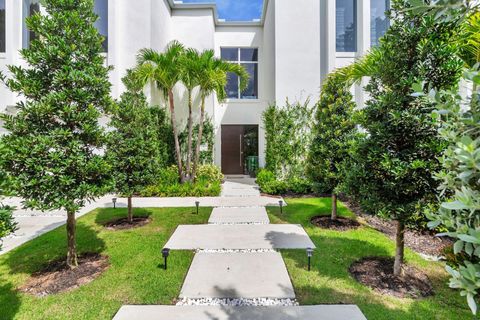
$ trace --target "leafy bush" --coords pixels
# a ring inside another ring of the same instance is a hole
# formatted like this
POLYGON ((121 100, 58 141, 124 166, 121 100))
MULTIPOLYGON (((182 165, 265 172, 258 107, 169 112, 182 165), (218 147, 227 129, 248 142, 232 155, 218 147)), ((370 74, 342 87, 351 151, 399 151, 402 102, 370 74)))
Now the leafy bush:
POLYGON ((293 178, 286 180, 277 180, 272 172, 266 169, 261 169, 258 173, 256 182, 260 187, 261 191, 267 194, 278 195, 290 193, 299 194, 307 194, 312 192, 312 186, 311 182, 305 179, 299 178, 293 178))
POLYGON ((266 169, 270 170, 278 179, 283 180, 289 179, 295 177, 305 178, 306 160, 311 139, 311 132, 314 108, 310 106, 308 100, 304 103, 291 104, 287 101, 286 106, 280 107, 273 105, 269 106, 263 114, 263 122, 265 130, 266 146, 266 169))
POLYGON ((200 180, 210 182, 219 182, 223 180, 224 176, 221 171, 220 168, 215 165, 211 164, 207 164, 209 165, 203 165, 199 166, 197 173, 197 180, 200 180))
MULTIPOLYGON (((17 224, 14 220, 12 213, 13 213, 13 207, 0 205, 0 242, 3 237, 4 237, 17 230, 17 224)), ((2 245, 1 241, 0 244, 0 248, 1 250, 2 245)))
POLYGON ((276 180, 274 173, 267 169, 260 169, 258 173, 257 174, 256 181, 257 183, 261 188, 268 183, 276 180))
POLYGON ((288 189, 288 191, 293 193, 296 194, 308 194, 312 192, 313 191, 312 187, 312 183, 308 180, 306 179, 296 178, 292 178, 287 181, 288 189))
POLYGON ((219 196, 221 192, 221 183, 223 179, 223 175, 218 167, 211 165, 201 165, 198 169, 198 177, 196 182, 189 182, 180 184, 178 180, 178 171, 177 166, 173 165, 160 171, 158 183, 147 187, 138 194, 143 197, 188 197, 219 196))
POLYGON ((288 186, 286 181, 283 181, 275 180, 265 183, 261 188, 261 189, 264 193, 268 194, 277 195, 286 194, 288 191, 288 186))

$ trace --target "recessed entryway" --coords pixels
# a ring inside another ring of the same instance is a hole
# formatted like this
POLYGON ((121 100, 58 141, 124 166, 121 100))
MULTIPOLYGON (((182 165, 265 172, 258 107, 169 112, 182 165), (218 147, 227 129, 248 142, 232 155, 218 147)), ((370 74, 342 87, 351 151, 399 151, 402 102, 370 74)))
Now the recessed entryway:
POLYGON ((225 174, 249 174, 254 172, 258 166, 258 125, 221 125, 221 149, 222 159, 221 163, 222 167, 222 172, 225 174))

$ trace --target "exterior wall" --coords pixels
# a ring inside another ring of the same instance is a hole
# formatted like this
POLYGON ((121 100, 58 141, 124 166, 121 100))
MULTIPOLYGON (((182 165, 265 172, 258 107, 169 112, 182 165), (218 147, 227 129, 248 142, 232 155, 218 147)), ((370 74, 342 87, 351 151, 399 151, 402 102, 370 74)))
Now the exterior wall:
MULTIPOLYGON (((262 113, 269 104, 276 102, 282 106, 287 98, 292 102, 305 100, 310 97, 313 104, 317 99, 323 79, 334 69, 351 63, 366 52, 370 45, 370 0, 357 0, 357 53, 336 53, 335 6, 336 0, 265 0, 264 14, 261 22, 243 23, 226 23, 218 20, 214 5, 188 5, 176 3, 170 0, 136 0, 134 6, 130 0, 109 0, 109 51, 106 55, 106 63, 115 67, 110 76, 113 97, 118 98, 124 89, 121 80, 127 69, 135 65, 137 52, 144 47, 162 51, 171 40, 178 40, 187 46, 198 50, 211 49, 220 57, 220 47, 254 47, 259 49, 258 76, 259 96, 257 100, 242 100, 233 99, 219 105, 214 96, 207 100, 207 114, 214 121, 216 133, 215 160, 217 165, 221 165, 221 124, 259 125, 259 146, 260 166, 264 165, 265 138, 262 122, 262 113)), ((0 70, 6 72, 6 66, 23 63, 18 52, 22 46, 22 0, 6 0, 6 54, 0 53, 0 70)), ((187 105, 185 88, 179 84, 175 90, 177 118, 187 119, 187 105)), ((2 84, 0 88, 0 112, 15 104, 19 97, 12 93, 2 84)), ((146 90, 152 104, 165 104, 159 92, 152 87, 146 90)), ((366 96, 360 86, 353 89, 358 106, 363 105, 366 96)), ((186 119, 180 124, 182 131, 186 126, 186 119)), ((193 116, 198 119, 198 107, 193 116)), ((199 105, 198 97, 194 102, 195 106, 199 105)))

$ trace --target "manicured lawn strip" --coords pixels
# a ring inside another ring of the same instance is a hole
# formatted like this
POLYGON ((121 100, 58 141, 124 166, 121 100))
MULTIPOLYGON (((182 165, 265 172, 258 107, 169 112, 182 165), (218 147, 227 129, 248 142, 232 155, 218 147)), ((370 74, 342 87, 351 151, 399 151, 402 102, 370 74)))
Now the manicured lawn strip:
MULTIPOLYGON (((447 288, 448 277, 444 269, 444 264, 425 261, 415 253, 407 248, 406 257, 407 262, 426 272, 432 281, 435 291, 435 296, 419 300, 407 299, 399 299, 379 294, 360 284, 350 276, 348 269, 352 262, 366 256, 393 256, 395 247, 393 242, 383 234, 371 228, 364 226, 358 229, 345 232, 339 232, 320 229, 313 226, 310 222, 311 217, 322 214, 329 215, 331 206, 331 198, 307 198, 303 199, 287 199, 288 206, 284 207, 284 212, 281 216, 278 207, 267 207, 271 223, 291 223, 302 224, 317 247, 312 262, 312 272, 307 272, 307 259, 305 250, 283 250, 282 254, 293 283, 298 300, 303 305, 326 304, 357 304, 369 320, 416 319, 433 319, 437 320, 458 319, 473 319, 457 291, 447 288)), ((347 208, 339 203, 339 216, 354 216, 347 208)))
POLYGON ((111 319, 123 304, 171 304, 178 295, 187 272, 193 258, 193 252, 181 251, 171 251, 167 271, 163 271, 163 261, 160 250, 179 224, 206 224, 212 208, 200 208, 199 215, 194 214, 194 208, 138 209, 133 212, 137 215, 151 215, 153 221, 146 226, 137 229, 122 231, 107 231, 100 224, 116 217, 126 216, 126 209, 98 209, 78 219, 77 239, 79 252, 95 251, 109 256, 110 267, 105 273, 91 283, 70 292, 39 298, 20 293, 16 289, 24 283, 33 272, 37 271, 48 261, 63 256, 66 251, 66 233, 63 226, 27 243, 7 254, 0 256, 0 319, 111 319))

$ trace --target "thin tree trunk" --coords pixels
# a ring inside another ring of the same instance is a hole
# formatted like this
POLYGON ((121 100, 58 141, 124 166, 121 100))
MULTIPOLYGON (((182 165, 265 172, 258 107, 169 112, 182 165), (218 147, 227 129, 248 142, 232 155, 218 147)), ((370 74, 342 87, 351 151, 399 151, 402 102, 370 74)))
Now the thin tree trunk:
POLYGON ((404 257, 404 236, 405 226, 404 222, 399 220, 398 222, 397 220, 396 241, 396 250, 394 266, 394 275, 396 276, 400 276, 402 272, 402 268, 404 257))
POLYGON ((76 268, 78 265, 77 253, 76 248, 76 226, 75 211, 71 211, 67 210, 67 222, 66 226, 67 232, 67 241, 68 245, 67 258, 67 266, 72 269, 76 268))
POLYGON ((333 193, 332 194, 332 207, 331 218, 332 220, 336 220, 337 218, 337 194, 333 193))
POLYGON ((128 220, 131 224, 133 222, 133 218, 132 205, 132 197, 128 197, 128 220))
POLYGON ((173 91, 169 89, 168 93, 171 118, 171 123, 173 131, 176 156, 178 171, 181 184, 185 181, 184 178, 182 162, 181 155, 180 145, 179 141, 178 132, 176 125, 176 119, 175 115, 174 102, 173 91))
POLYGON ((203 132, 205 113, 205 99, 206 98, 202 97, 200 119, 198 136, 195 154, 192 176, 195 180, 196 178, 196 174, 198 167, 200 159, 200 152, 201 144, 203 136, 203 132))
POLYGON ((190 89, 188 92, 188 107, 189 111, 188 120, 188 141, 187 154, 186 173, 187 177, 191 178, 191 165, 192 145, 193 126, 192 107, 192 93, 190 89))

